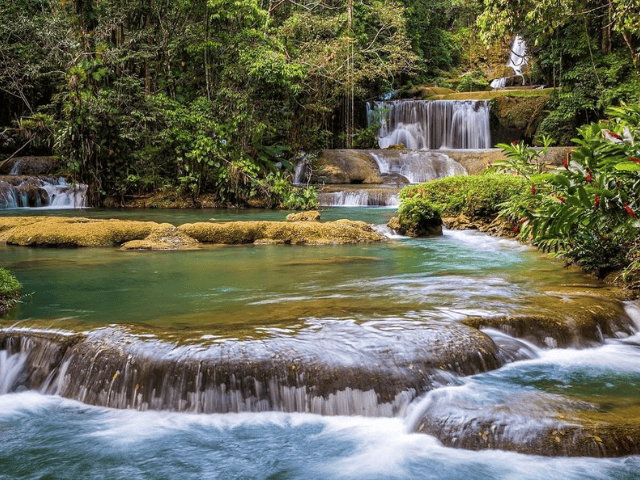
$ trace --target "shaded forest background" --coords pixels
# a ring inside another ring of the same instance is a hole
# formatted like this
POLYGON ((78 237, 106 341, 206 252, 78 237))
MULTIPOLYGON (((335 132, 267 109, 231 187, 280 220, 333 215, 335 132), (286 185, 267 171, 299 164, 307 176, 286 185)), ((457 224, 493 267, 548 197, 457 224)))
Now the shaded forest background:
POLYGON ((483 75, 490 50, 519 34, 526 40, 531 61, 530 83, 557 87, 537 134, 553 136, 559 144, 567 144, 578 126, 602 117, 607 106, 638 101, 640 89, 640 0, 579 1, 523 0, 400 0, 311 0, 4 0, 0 12, 0 160, 16 155, 56 154, 70 177, 89 185, 94 205, 108 196, 119 201, 130 195, 153 191, 172 191, 196 197, 206 191, 221 205, 244 205, 259 197, 275 204, 291 192, 292 167, 301 156, 311 157, 322 148, 370 147, 374 132, 366 126, 364 103, 390 92, 425 85, 476 89, 489 87, 483 75))

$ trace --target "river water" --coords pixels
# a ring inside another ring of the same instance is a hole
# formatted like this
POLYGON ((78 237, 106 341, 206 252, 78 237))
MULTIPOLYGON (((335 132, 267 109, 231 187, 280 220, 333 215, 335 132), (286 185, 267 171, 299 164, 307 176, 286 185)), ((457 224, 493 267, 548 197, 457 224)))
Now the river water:
MULTIPOLYGON (((456 322, 468 316, 541 311, 571 296, 607 292, 607 286, 515 242, 471 232, 446 231, 443 237, 426 239, 395 238, 385 244, 348 246, 243 246, 209 247, 193 252, 123 252, 113 248, 91 249, 36 249, 0 246, 0 264, 12 270, 30 296, 3 320, 3 326, 80 331, 118 328, 140 339, 188 345, 204 345, 237 340, 297 337, 302 342, 325 342, 332 356, 331 341, 341 341, 355 351, 375 347, 375 340, 392 332, 398 336, 427 322, 456 322)), ((394 417, 330 416, 282 412, 205 414, 107 409, 2 384, 15 360, 0 351, 0 478, 74 478, 401 479, 546 479, 551 478, 640 479, 640 455, 611 459, 541 457, 493 450, 479 452, 445 447, 430 435, 412 433, 418 416, 424 409, 461 421, 471 421, 485 406, 522 401, 537 393, 568 396, 600 405, 603 411, 621 415, 640 407, 640 336, 606 340, 602 345, 581 349, 543 349, 524 343, 530 357, 487 373, 457 378, 419 397, 394 417)), ((190 211, 113 211, 52 212, 51 214, 130 218, 179 223, 207 220, 284 219, 284 212, 190 211)), ((351 218, 382 224, 394 213, 393 209, 325 209, 323 219, 351 218)), ((630 302, 625 305, 631 317, 640 322, 638 305, 630 302)), ((515 427, 537 421, 525 416, 510 418, 515 427)), ((489 334, 499 343, 505 335, 489 330, 489 334)))

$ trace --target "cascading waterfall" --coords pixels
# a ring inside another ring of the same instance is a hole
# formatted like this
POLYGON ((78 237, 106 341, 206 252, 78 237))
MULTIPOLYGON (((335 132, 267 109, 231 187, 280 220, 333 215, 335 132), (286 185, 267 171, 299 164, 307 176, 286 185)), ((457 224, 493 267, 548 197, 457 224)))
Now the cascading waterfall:
POLYGON ((68 208, 82 208, 87 206, 86 196, 87 186, 82 184, 69 184, 64 178, 45 174, 52 170, 50 162, 42 161, 44 157, 34 158, 35 162, 28 159, 14 159, 8 175, 0 175, 0 209, 37 208, 63 209, 68 208))
MULTIPOLYGON (((528 62, 528 58, 526 54, 526 43, 520 36, 516 36, 511 46, 509 58, 506 65, 514 70, 514 75, 522 78, 522 85, 526 84, 523 72, 523 68, 528 62)), ((506 77, 502 77, 493 80, 490 85, 494 89, 503 89, 506 87, 507 79, 506 77)))
POLYGON ((31 208, 46 208, 57 209, 86 207, 86 198, 87 186, 80 184, 68 184, 64 178, 44 177, 0 176, 0 209, 31 208))
POLYGON ((402 144, 408 149, 413 150, 446 148, 451 149, 475 149, 491 147, 491 137, 489 121, 490 102, 483 100, 438 100, 434 101, 412 100, 399 100, 388 102, 376 102, 368 107, 370 123, 376 114, 380 117, 381 125, 377 140, 381 149, 394 145, 402 144))

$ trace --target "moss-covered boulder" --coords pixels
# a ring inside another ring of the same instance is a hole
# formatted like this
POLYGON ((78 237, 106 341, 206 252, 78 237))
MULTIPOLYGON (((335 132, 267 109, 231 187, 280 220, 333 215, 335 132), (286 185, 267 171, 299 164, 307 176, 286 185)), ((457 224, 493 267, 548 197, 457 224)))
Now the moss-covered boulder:
POLYGON ((141 240, 130 240, 121 245, 121 250, 158 250, 162 251, 175 250, 187 250, 199 248, 200 243, 196 240, 179 231, 177 227, 169 224, 161 224, 158 228, 151 232, 148 236, 141 240))
POLYGON ((305 211, 296 213, 292 213, 286 216, 286 222, 312 221, 319 221, 321 217, 320 212, 314 210, 309 211, 305 211))
POLYGON ((156 222, 145 222, 121 220, 101 220, 73 217, 69 218, 59 217, 8 217, 0 220, 0 238, 12 245, 33 246, 81 247, 90 246, 109 246, 118 245, 131 240, 142 240, 159 227, 156 222))
POLYGON ((203 243, 220 244, 293 244, 298 245, 311 244, 315 245, 324 244, 339 244, 377 242, 384 240, 383 236, 377 233, 366 223, 357 221, 340 220, 322 223, 313 221, 287 222, 259 221, 248 222, 200 223, 180 225, 179 230, 190 237, 203 243))

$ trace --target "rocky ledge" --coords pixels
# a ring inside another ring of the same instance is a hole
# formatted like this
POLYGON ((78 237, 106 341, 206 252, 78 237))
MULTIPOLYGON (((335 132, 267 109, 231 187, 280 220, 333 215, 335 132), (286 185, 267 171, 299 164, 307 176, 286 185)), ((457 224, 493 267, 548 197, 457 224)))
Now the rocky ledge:
POLYGON ((71 217, 10 217, 0 218, 0 241, 12 245, 65 247, 120 246, 124 249, 165 250, 194 249, 201 243, 218 244, 284 244, 307 245, 382 242, 385 237, 373 231, 370 225, 358 221, 340 220, 332 222, 305 221, 289 222, 264 221, 184 224, 178 227, 165 223, 122 220, 108 220, 71 217))

